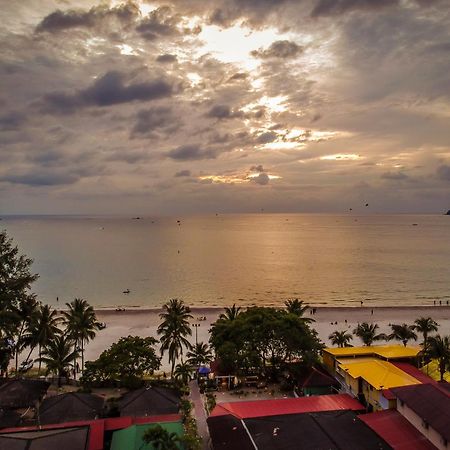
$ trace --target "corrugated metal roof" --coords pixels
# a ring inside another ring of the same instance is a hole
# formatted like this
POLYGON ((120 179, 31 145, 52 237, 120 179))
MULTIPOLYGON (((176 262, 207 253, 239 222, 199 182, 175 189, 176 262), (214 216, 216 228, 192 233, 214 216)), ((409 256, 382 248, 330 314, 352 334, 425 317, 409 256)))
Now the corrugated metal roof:
POLYGON ((327 348, 322 351, 326 352, 336 357, 341 357, 372 355, 387 359, 396 358, 411 358, 416 357, 421 350, 421 347, 417 346, 409 346, 405 347, 401 345, 386 345, 382 346, 367 346, 355 347, 333 348, 327 348))
POLYGON ((386 410, 378 412, 360 415, 359 418, 364 422, 396 450, 436 450, 436 447, 429 441, 412 425, 399 413, 394 410, 386 410))
POLYGON ((356 360, 352 362, 344 364, 340 364, 340 368, 348 373, 353 378, 362 378, 373 387, 378 390, 383 388, 387 389, 395 387, 420 384, 420 381, 386 361, 373 358, 374 359, 361 361, 356 360))
POLYGON ((227 402, 218 404, 211 413, 211 417, 231 414, 240 419, 279 415, 326 411, 347 410, 359 411, 365 409, 358 401, 347 394, 337 394, 335 395, 326 395, 306 397, 271 400, 262 400, 242 402, 227 402))
POLYGON ((354 412, 347 410, 296 414, 278 415, 266 417, 248 418, 241 420, 231 415, 215 417, 209 417, 207 421, 214 450, 252 450, 256 447, 260 450, 290 449, 301 450, 323 449, 332 450, 391 450, 390 446, 364 423, 360 421, 354 412))
POLYGON ((424 421, 432 428, 442 435, 448 441, 450 441, 450 394, 434 384, 422 384, 418 385, 392 389, 393 394, 402 401, 424 421))
MULTIPOLYGON (((104 419, 100 419, 88 421, 76 421, 57 424, 43 425, 41 429, 46 430, 50 430, 89 426, 89 441, 88 450, 103 450, 104 444, 104 431, 120 430, 131 426, 135 424, 139 424, 173 422, 177 422, 181 421, 181 416, 178 414, 169 414, 171 415, 166 415, 142 417, 119 417, 104 419)), ((20 431, 35 431, 39 429, 34 426, 30 427, 9 428, 0 431, 2 433, 12 433, 20 431)))
POLYGON ((436 384, 438 383, 433 379, 422 372, 419 369, 408 363, 398 362, 392 362, 393 365, 403 371, 412 376, 418 380, 423 384, 429 384, 427 383, 436 384))

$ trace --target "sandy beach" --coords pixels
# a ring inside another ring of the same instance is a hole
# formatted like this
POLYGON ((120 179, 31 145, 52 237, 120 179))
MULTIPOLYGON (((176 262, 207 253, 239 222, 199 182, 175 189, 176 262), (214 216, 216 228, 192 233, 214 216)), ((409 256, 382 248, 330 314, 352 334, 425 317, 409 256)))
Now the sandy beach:
MULTIPOLYGON (((352 331, 359 322, 374 322, 380 326, 380 332, 390 333, 390 323, 405 323, 412 324, 418 317, 431 317, 439 323, 439 334, 444 335, 450 334, 450 306, 411 307, 318 307, 314 315, 307 313, 307 317, 314 318, 315 322, 312 326, 316 329, 321 339, 325 344, 329 345, 328 335, 335 330, 347 330, 352 331)), ((161 309, 140 309, 136 308, 123 311, 107 310, 96 310, 98 320, 106 323, 107 327, 98 333, 97 337, 86 346, 86 360, 96 359, 100 353, 121 337, 130 335, 149 336, 157 337, 157 328, 160 322, 159 314, 161 309)), ((200 325, 197 329, 198 341, 208 342, 209 336, 208 331, 212 324, 223 310, 222 308, 192 308, 193 319, 192 324, 196 323, 200 325), (197 320, 201 317, 206 317, 206 320, 197 320)), ((169 364, 165 357, 162 362, 161 370, 168 370, 169 364)), ((193 326, 192 331, 191 342, 195 344, 195 330, 193 326)), ((361 344, 356 336, 353 341, 353 345, 361 344)), ((420 334, 417 343, 421 340, 420 334)))

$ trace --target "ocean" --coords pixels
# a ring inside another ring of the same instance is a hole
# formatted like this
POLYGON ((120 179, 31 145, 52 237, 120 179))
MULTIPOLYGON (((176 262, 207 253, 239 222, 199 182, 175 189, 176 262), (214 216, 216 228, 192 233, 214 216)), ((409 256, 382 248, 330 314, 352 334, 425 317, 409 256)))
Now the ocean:
POLYGON ((190 306, 281 305, 287 298, 299 298, 318 306, 359 306, 361 301, 367 306, 432 305, 434 301, 445 302, 450 299, 450 217, 441 215, 349 215, 286 214, 216 215, 166 218, 144 217, 138 219, 130 217, 26 216, 1 218, 0 229, 5 229, 23 253, 34 259, 32 269, 41 276, 32 288, 41 301, 59 307, 77 297, 84 298, 97 308, 128 307, 158 307, 171 298, 180 297, 190 306))

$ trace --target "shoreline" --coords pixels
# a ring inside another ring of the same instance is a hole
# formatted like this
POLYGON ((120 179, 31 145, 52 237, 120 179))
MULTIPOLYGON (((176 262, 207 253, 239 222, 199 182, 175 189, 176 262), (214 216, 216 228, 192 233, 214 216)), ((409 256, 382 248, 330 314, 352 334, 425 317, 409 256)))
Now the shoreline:
MULTIPOLYGON (((319 307, 311 306, 317 310, 313 315, 310 308, 303 317, 315 319, 310 327, 316 330, 320 339, 328 346, 331 345, 327 336, 335 330, 352 332, 359 322, 373 322, 379 325, 379 332, 390 333, 390 323, 406 323, 411 324, 419 317, 431 317, 439 323, 439 335, 450 335, 450 306, 436 306, 385 306, 375 307, 365 306, 319 307)), ((106 328, 98 332, 96 338, 86 345, 86 360, 96 359, 101 353, 122 337, 130 335, 151 336, 158 339, 157 329, 161 321, 159 315, 162 310, 161 308, 132 308, 119 311, 112 309, 96 309, 97 319, 106 323, 106 328)), ((191 307, 191 313, 194 317, 190 321, 192 333, 188 340, 194 345, 197 334, 197 342, 209 342, 209 329, 224 309, 223 307, 191 307), (201 325, 194 329, 193 324, 201 325), (199 321, 200 317, 207 318, 199 321)), ((170 369, 166 354, 163 356, 160 370, 164 371, 170 369)), ((409 345, 417 345, 423 339, 419 333, 417 341, 410 341, 409 345)), ((358 338, 354 337, 352 344, 356 346, 361 344, 358 338)), ((378 345, 386 344, 383 340, 378 345)), ((396 341, 389 341, 393 343, 402 344, 396 341)))
MULTIPOLYGON (((377 311, 408 310, 448 310, 450 313, 450 305, 445 304, 439 305, 423 305, 401 306, 322 306, 306 305, 310 309, 314 308, 318 311, 368 311, 372 310, 377 311)), ((128 306, 129 307, 120 305, 116 307, 94 308, 96 313, 105 314, 122 312, 131 313, 140 313, 145 312, 154 313, 162 311, 163 307, 128 306), (118 311, 117 308, 123 308, 123 311, 118 311)), ((232 304, 225 306, 189 306, 191 311, 222 311, 227 307, 231 307, 232 304)), ((243 309, 254 307, 259 305, 244 305, 236 304, 236 307, 239 307, 243 309)), ((261 305, 261 307, 284 308, 284 304, 279 306, 265 305, 261 305)), ((64 311, 65 309, 59 307, 59 310, 64 311)))

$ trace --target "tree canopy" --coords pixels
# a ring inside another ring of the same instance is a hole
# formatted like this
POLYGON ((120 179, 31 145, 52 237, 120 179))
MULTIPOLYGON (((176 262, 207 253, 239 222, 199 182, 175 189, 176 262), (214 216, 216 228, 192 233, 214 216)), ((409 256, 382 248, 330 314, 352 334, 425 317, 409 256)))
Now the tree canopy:
POLYGON ((266 307, 250 307, 232 320, 221 318, 212 325, 210 341, 219 359, 224 370, 235 373, 240 372, 248 373, 256 371, 271 375, 275 375, 290 362, 299 361, 307 365, 312 364, 317 358, 322 345, 318 338, 315 330, 310 329, 307 323, 297 315, 284 310, 266 307))
POLYGON ((120 380, 132 377, 140 377, 146 373, 152 373, 160 367, 160 359, 157 355, 154 346, 158 341, 152 337, 127 336, 129 337, 123 337, 117 342, 112 344, 110 348, 102 352, 98 359, 94 361, 87 361, 85 370, 82 377, 82 383, 99 383, 110 380, 120 380))

